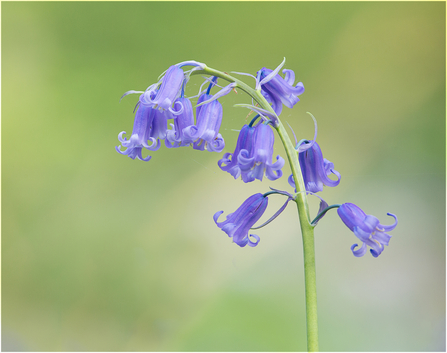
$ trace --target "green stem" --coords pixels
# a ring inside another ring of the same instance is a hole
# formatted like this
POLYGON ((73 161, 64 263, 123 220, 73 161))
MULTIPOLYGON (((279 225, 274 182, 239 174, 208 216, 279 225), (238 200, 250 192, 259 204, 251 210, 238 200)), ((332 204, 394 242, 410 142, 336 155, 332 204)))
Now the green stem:
POLYGON ((319 348, 318 341, 318 327, 317 304, 316 281, 315 251, 314 244, 314 234, 313 227, 309 227, 306 231, 301 227, 303 235, 303 250, 304 256, 305 278, 306 306, 307 339, 308 347, 308 352, 318 352, 319 348))
MULTIPOLYGON (((318 351, 318 332, 317 309, 316 282, 315 257, 314 240, 314 227, 310 221, 309 210, 304 182, 298 158, 298 154, 293 145, 280 119, 275 127, 284 146, 296 186, 297 194, 294 200, 297 205, 303 240, 304 263, 305 279, 306 307, 307 339, 309 353, 318 351)), ((193 71, 193 74, 204 74, 219 77, 228 81, 237 83, 237 87, 247 93, 258 103, 260 107, 276 115, 273 109, 262 95, 260 90, 254 89, 238 79, 231 76, 223 72, 207 67, 202 70, 193 71)))
POLYGON ((296 196, 295 201, 297 205, 303 241, 304 267, 305 277, 306 311, 307 335, 308 352, 316 352, 319 350, 318 345, 318 328, 317 305, 316 282, 315 250, 314 245, 314 227, 310 222, 308 205, 306 192, 299 192, 305 190, 304 183, 298 159, 298 154, 293 147, 292 143, 281 122, 279 122, 277 130, 280 137, 284 145, 291 168, 298 194, 296 196))

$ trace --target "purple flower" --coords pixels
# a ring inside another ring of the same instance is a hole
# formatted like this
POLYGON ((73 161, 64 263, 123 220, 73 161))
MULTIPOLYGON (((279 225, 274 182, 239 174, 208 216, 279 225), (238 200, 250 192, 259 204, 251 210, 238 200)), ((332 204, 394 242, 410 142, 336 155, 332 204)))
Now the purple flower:
MULTIPOLYGON (((122 146, 126 148, 126 151, 121 151, 121 146, 116 146, 117 152, 121 154, 126 155, 133 159, 137 158, 144 161, 149 161, 152 156, 142 157, 142 147, 152 151, 158 150, 160 146, 160 142, 156 140, 158 134, 152 133, 156 130, 150 128, 154 126, 154 122, 160 120, 156 117, 157 111, 149 106, 139 104, 135 117, 133 131, 129 140, 121 136, 127 132, 123 131, 117 136, 122 146), (148 145, 148 141, 151 141, 151 145, 148 145)), ((160 125, 159 123, 155 123, 156 127, 160 125)))
POLYGON ((244 182, 248 182, 247 175, 251 168, 253 164, 253 158, 250 158, 252 154, 253 145, 255 128, 248 125, 244 125, 240 131, 236 146, 234 153, 225 153, 222 159, 218 161, 218 164, 221 169, 229 173, 236 179, 242 174, 242 178, 244 182))
POLYGON ((276 163, 271 163, 273 154, 274 136, 272 129, 266 124, 259 123, 255 128, 246 125, 241 129, 234 154, 226 153, 218 163, 219 167, 223 170, 229 172, 236 180, 240 175, 245 183, 254 181, 256 179, 262 181, 264 173, 270 181, 276 180, 282 176, 282 168, 284 164, 284 159, 278 155, 276 163))
POLYGON ((257 74, 257 81, 261 83, 261 92, 268 102, 271 103, 273 108, 278 116, 282 110, 282 104, 286 105, 288 108, 292 108, 299 100, 298 96, 304 92, 304 87, 301 81, 294 86, 295 76, 294 71, 285 69, 283 71, 286 77, 282 78, 279 74, 274 75, 274 77, 263 82, 261 81, 274 71, 263 67, 257 74))
POLYGON ((256 235, 248 233, 250 229, 259 219, 263 214, 268 204, 268 198, 263 196, 263 194, 258 193, 248 198, 235 212, 228 215, 227 216, 225 221, 219 223, 217 220, 224 211, 220 211, 214 214, 213 218, 217 226, 220 228, 232 238, 235 243, 241 247, 248 245, 252 247, 256 246, 259 242, 260 238, 256 235), (249 240, 252 236, 256 241, 249 240))
MULTIPOLYGON (((298 150, 299 156, 299 161, 305 185, 306 190, 315 193, 323 190, 323 185, 334 187, 338 185, 340 181, 340 175, 334 168, 334 164, 324 158, 323 158, 321 150, 318 144, 314 141, 310 142, 305 140, 305 145, 301 145, 298 150), (337 180, 333 180, 328 177, 331 173, 337 176, 337 180)), ((296 188, 293 175, 290 175, 288 181, 292 187, 296 188)))
POLYGON ((181 89, 185 78, 183 70, 179 66, 174 65, 167 70, 161 81, 161 84, 157 83, 149 87, 143 95, 141 102, 146 105, 149 105, 154 108, 159 108, 162 110, 166 110, 176 115, 182 111, 182 108, 178 111, 173 110, 172 105, 176 98, 180 96, 181 89))
POLYGON ((186 142, 183 131, 186 128, 194 125, 194 115, 192 105, 189 99, 185 98, 178 98, 175 103, 179 102, 183 107, 183 112, 174 118, 174 124, 170 124, 173 129, 167 131, 165 143, 168 148, 185 146, 189 146, 191 144, 186 142))
POLYGON ((386 214, 395 218, 395 223, 390 226, 385 226, 379 223, 379 220, 375 217, 371 215, 366 215, 357 205, 350 203, 345 203, 340 206, 337 211, 339 216, 345 224, 363 243, 359 250, 353 250, 359 245, 354 243, 351 247, 351 250, 356 257, 361 257, 367 252, 367 246, 371 247, 370 252, 374 257, 378 257, 384 249, 384 245, 388 246, 391 236, 384 232, 393 230, 397 225, 397 218, 394 214, 388 213, 386 214))
MULTIPOLYGON (((223 110, 221 103, 215 100, 197 107, 196 111, 197 121, 196 125, 189 126, 183 129, 184 141, 186 143, 193 143, 193 149, 206 150, 213 152, 221 152, 225 145, 225 143, 219 131, 222 119, 223 110)), ((198 99, 198 104, 211 98, 212 96, 208 94, 204 94, 198 99)))
MULTIPOLYGON (((276 158, 278 160, 274 163, 271 163, 273 155, 274 137, 274 133, 268 124, 259 123, 255 129, 254 139, 251 157, 252 161, 251 169, 247 177, 247 181, 252 181, 256 179, 262 181, 264 172, 268 179, 274 181, 282 176, 282 168, 285 162, 283 158, 278 155, 276 158)), ((247 168, 250 159, 246 158, 244 162, 245 162, 244 168, 247 168)))

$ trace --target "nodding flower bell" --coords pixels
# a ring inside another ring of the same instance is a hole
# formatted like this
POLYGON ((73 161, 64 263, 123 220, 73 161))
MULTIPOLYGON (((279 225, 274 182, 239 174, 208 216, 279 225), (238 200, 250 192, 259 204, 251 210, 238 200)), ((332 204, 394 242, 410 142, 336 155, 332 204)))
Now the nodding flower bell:
MULTIPOLYGON (((206 150, 213 152, 221 152, 225 146, 224 140, 219 132, 221 124, 223 112, 222 106, 218 100, 214 100, 197 107, 196 111, 197 121, 196 125, 189 126, 183 129, 184 143, 193 143, 193 149, 206 150)), ((198 99, 198 104, 213 97, 208 94, 204 94, 198 99)))
POLYGON ((152 151, 158 150, 160 146, 160 142, 155 140, 159 137, 158 126, 160 125, 159 120, 156 116, 157 111, 149 106, 139 103, 135 117, 133 130, 130 139, 123 138, 123 134, 127 133, 123 131, 117 136, 122 146, 126 148, 126 151, 121 151, 121 146, 116 146, 116 151, 121 154, 127 155, 132 159, 138 158, 143 161, 149 161, 152 156, 142 157, 142 147, 152 151), (151 145, 148 145, 148 141, 151 141, 151 145), (153 127, 156 120, 155 127, 155 130, 153 127))
POLYGON ((220 211, 214 214, 213 218, 217 226, 231 237, 235 243, 241 247, 245 247, 247 244, 252 247, 256 246, 259 242, 260 238, 256 235, 248 233, 251 227, 260 219, 268 205, 268 198, 259 193, 250 197, 233 213, 227 215, 226 220, 222 222, 217 222, 217 220, 224 211, 220 211), (250 237, 255 239, 255 241, 251 241, 250 237))
POLYGON ((352 244, 351 250, 356 257, 361 257, 367 252, 367 246, 371 247, 370 251, 373 257, 378 257, 384 249, 384 245, 388 246, 391 236, 385 232, 390 231, 396 227, 398 222, 397 218, 394 214, 388 213, 386 214, 395 218, 395 224, 388 226, 382 225, 377 218, 371 215, 366 215, 363 210, 354 204, 350 203, 345 203, 340 206, 337 211, 339 216, 345 224, 363 243, 361 247, 357 250, 354 250, 359 244, 352 244))
POLYGON ((222 170, 229 172, 236 179, 241 175, 242 179, 245 183, 254 181, 256 179, 262 181, 264 173, 269 180, 274 181, 282 176, 282 168, 285 162, 283 158, 278 155, 276 163, 271 163, 273 154, 274 140, 274 135, 272 130, 267 124, 259 123, 255 128, 245 125, 240 132, 236 148, 233 154, 229 153, 225 154, 223 158, 217 163, 222 170))
POLYGON ((221 169, 229 173, 236 179, 242 175, 242 179, 244 182, 253 181, 246 178, 249 172, 253 164, 253 158, 250 158, 252 154, 254 134, 256 128, 249 125, 244 125, 241 130, 239 134, 236 146, 234 153, 225 153, 222 159, 218 161, 218 164, 221 169))
POLYGON ((150 86, 144 93, 141 100, 143 104, 149 105, 154 108, 158 108, 162 110, 166 110, 175 115, 181 114, 182 108, 177 111, 172 108, 172 106, 176 98, 180 96, 181 90, 185 77, 183 70, 176 65, 172 65, 166 72, 160 82, 150 86))
POLYGON ((264 83, 261 81, 274 71, 263 67, 258 73, 258 80, 261 84, 261 92, 268 102, 272 104, 273 109, 277 115, 280 115, 282 111, 282 103, 289 108, 292 108, 299 100, 298 96, 304 92, 304 87, 302 82, 298 82, 294 87, 295 75, 294 71, 285 69, 282 72, 286 75, 283 79, 278 73, 264 83))
POLYGON ((273 181, 281 177, 283 173, 281 169, 286 161, 279 155, 276 157, 277 161, 273 163, 272 162, 274 142, 274 133, 268 124, 261 123, 256 126, 255 131, 251 158, 253 163, 251 170, 248 174, 248 181, 252 181, 256 179, 262 181, 264 173, 268 179, 273 181))
MULTIPOLYGON (((323 157, 320 147, 314 140, 312 141, 304 140, 304 144, 301 144, 298 149, 299 157, 299 161, 303 177, 306 190, 315 193, 323 190, 323 185, 334 187, 340 183, 340 174, 334 168, 334 164, 323 157), (333 180, 328 177, 331 173, 337 176, 337 180, 333 180)), ((293 175, 290 175, 288 181, 292 187, 296 188, 293 175)))

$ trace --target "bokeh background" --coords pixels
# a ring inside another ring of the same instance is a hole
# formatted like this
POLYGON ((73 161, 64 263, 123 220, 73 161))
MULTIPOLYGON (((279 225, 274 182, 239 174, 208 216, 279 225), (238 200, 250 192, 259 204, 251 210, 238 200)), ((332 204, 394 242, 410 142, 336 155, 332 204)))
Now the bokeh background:
MULTIPOLYGON (((319 124, 318 143, 343 177, 339 186, 320 193, 330 203, 354 202, 387 225, 393 221, 386 212, 398 214, 399 222, 389 246, 377 260, 368 254, 356 259, 349 248, 357 240, 332 210, 316 228, 317 277, 319 308, 320 349, 326 351, 445 351, 445 2, 220 2, 2 2, 2 347, 3 351, 306 351, 302 246, 296 210, 292 203, 274 223, 256 232, 262 239, 256 248, 239 248, 212 222, 215 211, 233 212, 250 194, 269 191, 269 186, 292 191, 287 183, 290 167, 284 167, 284 177, 274 182, 267 180, 245 184, 217 168, 222 154, 161 147, 149 162, 135 161, 114 151, 119 131, 131 132, 136 94, 119 101, 125 90, 143 90, 171 65, 184 60, 197 60, 220 70, 254 73, 263 66, 274 68, 286 57, 286 68, 292 69, 307 89, 294 109, 284 108, 281 118, 293 127, 299 138, 313 139, 314 126, 306 111, 312 112, 319 124)), ((243 92, 223 97, 224 119, 221 130, 227 145, 224 152, 233 152, 239 130, 249 112, 231 105, 250 101, 243 92)), ((284 200, 273 195, 263 220, 272 215, 284 200)), ((203 79, 193 77, 188 94, 195 94, 203 79)), ((282 146, 277 143, 275 153, 285 155, 282 146)), ((318 202, 311 200, 314 213, 318 202)))

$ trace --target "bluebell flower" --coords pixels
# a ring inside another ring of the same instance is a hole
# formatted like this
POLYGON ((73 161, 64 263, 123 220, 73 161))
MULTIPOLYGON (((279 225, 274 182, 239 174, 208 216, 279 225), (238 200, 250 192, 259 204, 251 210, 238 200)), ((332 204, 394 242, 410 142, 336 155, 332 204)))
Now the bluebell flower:
POLYGON ((266 99, 272 106, 272 107, 278 116, 282 112, 282 103, 289 108, 292 108, 299 100, 298 96, 304 92, 304 87, 302 82, 298 82, 294 87, 295 75, 294 71, 285 69, 282 71, 285 75, 284 79, 277 73, 284 63, 284 62, 274 71, 263 67, 257 74, 257 82, 261 87, 261 92, 266 99))
MULTIPOLYGON (((320 147, 315 141, 316 140, 310 141, 305 140, 304 144, 300 145, 298 150, 299 156, 299 161, 303 177, 306 190, 315 193, 323 190, 323 185, 334 187, 338 185, 340 181, 340 174, 334 168, 334 164, 323 157, 320 147), (328 177, 331 173, 337 176, 337 180, 333 180, 328 177)), ((290 185, 296 189, 295 182, 292 175, 290 175, 288 181, 290 185)))
POLYGON ((132 134, 129 140, 128 140, 122 136, 127 132, 123 131, 117 136, 122 146, 126 148, 126 151, 121 151, 121 146, 116 147, 117 152, 121 154, 126 155, 133 159, 137 158, 144 161, 149 161, 152 156, 142 157, 142 147, 152 151, 158 150, 160 146, 160 142, 156 140, 158 135, 154 133, 152 128, 154 120, 159 120, 156 116, 157 111, 149 106, 139 104, 136 112, 132 134), (147 144, 150 140, 151 145, 147 144))
POLYGON ((244 125, 241 130, 239 134, 236 146, 234 153, 225 153, 222 159, 218 161, 218 164, 221 169, 231 174, 235 179, 239 178, 242 173, 242 178, 246 183, 248 180, 247 175, 251 168, 253 164, 253 158, 251 158, 254 141, 254 137, 255 127, 244 125))
MULTIPOLYGON (((196 112, 197 123, 196 124, 183 129, 184 141, 186 143, 193 143, 193 149, 206 150, 213 152, 221 152, 226 144, 219 131, 221 124, 223 111, 222 106, 218 100, 214 100, 210 102, 197 107, 196 112)), ((211 98, 212 96, 208 94, 203 94, 199 99, 198 104, 211 98)))
POLYGON ((260 219, 268 205, 268 198, 263 196, 263 194, 260 193, 250 196, 234 213, 227 215, 226 220, 222 222, 217 222, 217 220, 224 211, 220 211, 214 214, 213 218, 217 226, 231 237, 235 243, 241 247, 248 245, 252 247, 256 246, 259 242, 260 238, 256 235, 248 233, 251 227, 260 219), (255 241, 251 241, 250 237, 255 239, 255 241))
POLYGON ((174 118, 174 124, 170 124, 173 129, 167 131, 165 143, 168 148, 185 146, 189 146, 191 143, 185 142, 185 139, 183 131, 186 128, 194 125, 194 117, 193 108, 191 103, 189 99, 185 98, 179 98, 175 101, 180 103, 183 107, 183 112, 174 118))
POLYGON ((172 106, 174 102, 180 95, 185 78, 183 70, 176 65, 172 65, 166 72, 161 81, 149 87, 144 93, 142 98, 140 99, 143 104, 148 105, 154 108, 157 108, 168 111, 173 114, 177 115, 181 113, 182 107, 178 110, 174 110, 172 106))
POLYGON ((274 138, 274 134, 270 126, 262 123, 257 125, 255 129, 253 152, 254 165, 250 174, 255 178, 262 181, 264 172, 268 180, 276 180, 282 176, 282 168, 285 162, 283 158, 279 155, 276 157, 277 161, 273 163, 271 161, 273 156, 274 138))
POLYGON ((247 177, 247 181, 252 181, 256 179, 262 181, 264 173, 268 179, 274 181, 282 176, 282 168, 285 162, 283 158, 279 155, 275 158, 278 160, 272 164, 274 141, 274 134, 270 126, 267 124, 260 123, 255 127, 254 140, 252 150, 251 158, 246 158, 244 161, 244 169, 248 167, 250 159, 253 161, 247 177))
POLYGON ((392 230, 397 226, 397 218, 394 214, 388 213, 386 214, 395 218, 395 224, 388 226, 382 225, 377 218, 371 215, 366 215, 363 210, 354 204, 350 203, 345 203, 340 206, 337 211, 339 216, 348 228, 363 242, 361 248, 354 250, 359 244, 353 244, 351 250, 356 257, 361 257, 367 252, 367 246, 371 247, 370 252, 374 257, 378 257, 384 249, 384 245, 388 246, 391 236, 385 233, 392 230))
POLYGON ((278 155, 276 163, 272 163, 274 140, 274 134, 271 128, 266 124, 259 123, 255 128, 246 125, 241 129, 234 154, 226 153, 218 163, 219 167, 224 171, 229 172, 236 180, 240 175, 245 183, 254 181, 256 179, 262 181, 264 173, 269 180, 274 181, 282 176, 282 168, 285 162, 283 158, 278 155))

